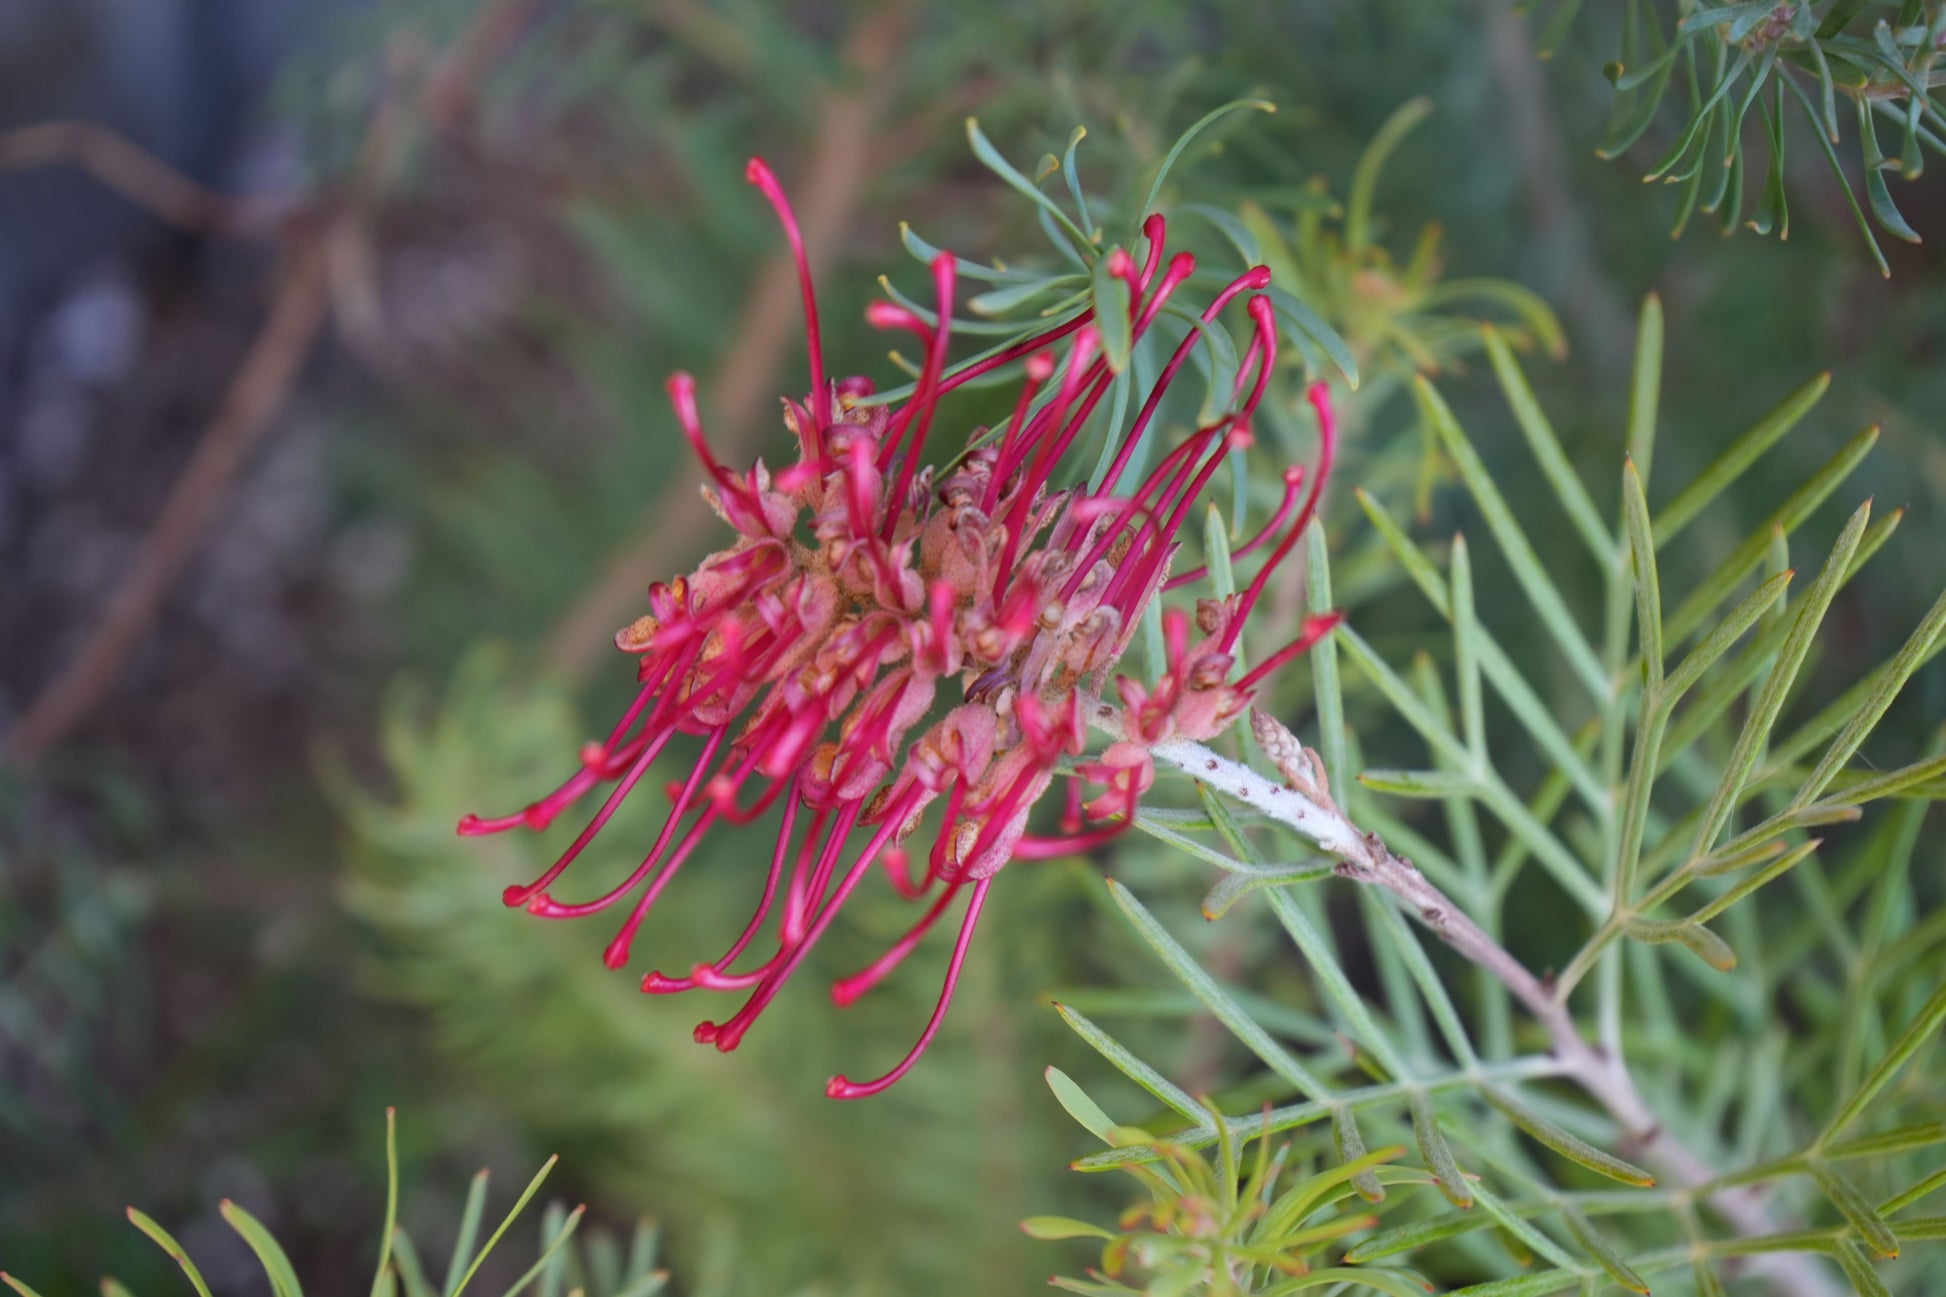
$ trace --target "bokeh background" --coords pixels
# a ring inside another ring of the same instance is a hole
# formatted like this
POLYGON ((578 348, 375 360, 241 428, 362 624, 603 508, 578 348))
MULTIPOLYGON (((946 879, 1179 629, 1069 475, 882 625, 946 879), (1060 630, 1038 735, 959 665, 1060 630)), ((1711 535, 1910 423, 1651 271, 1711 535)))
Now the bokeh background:
MULTIPOLYGON (((325 1295, 365 1283, 383 1188, 383 1107, 399 1106, 410 1224, 443 1236, 477 1166, 517 1185, 548 1151, 564 1155, 551 1190, 614 1226, 661 1220, 681 1291, 1017 1293, 1067 1262, 1013 1226, 1030 1212, 1112 1210, 1126 1190, 1063 1169, 1088 1144, 1041 1084, 1044 1065, 1090 1066, 1045 997, 1161 987, 1080 861, 1012 870, 945 1035, 909 1082, 865 1105, 824 1101, 823 1078, 895 1058, 931 1003, 930 976, 904 978, 840 1015, 807 976, 734 1057, 692 1046, 688 1028, 716 1007, 644 998, 598 963, 605 932, 501 911, 499 887, 538 868, 543 845, 453 840, 456 816, 521 803, 627 693, 631 664, 607 646, 645 584, 694 562, 712 536, 660 386, 674 368, 699 373, 726 459, 776 445, 775 397, 804 385, 796 299, 770 213, 741 180, 746 156, 770 157, 811 228, 835 366, 890 373, 860 314, 881 272, 914 282, 897 226, 987 256, 1040 245, 1025 208, 970 157, 965 115, 1023 165, 1086 124, 1090 182, 1115 191, 1209 106, 1257 92, 1280 107, 1193 164, 1179 188, 1218 204, 1295 192, 1316 176, 1340 194, 1372 133, 1415 95, 1434 105, 1383 173, 1380 233, 1401 255, 1436 221, 1448 274, 1516 280, 1558 310, 1571 350, 1528 368, 1589 480, 1613 471, 1636 303, 1655 288, 1670 320, 1660 475, 1677 482, 1792 386, 1831 367, 1834 393, 1684 552, 1699 570, 1860 425, 1885 425, 1866 488, 1910 510, 1899 539, 1847 596, 1821 674, 1834 681, 1881 656, 1933 597, 1945 530, 1946 176, 1898 191, 1925 245, 1889 247, 1896 276, 1880 279, 1820 158, 1799 149, 1789 243, 1697 227, 1672 241, 1670 193, 1592 155, 1608 102, 1613 15, 1591 12, 1545 63, 1507 0, 1074 4, 649 0, 5 0, 0 3, 0 128, 75 119, 107 126, 231 201, 149 185, 167 221, 54 156, 130 173, 89 136, 10 136, 0 186, 0 1029, 0 1262, 50 1292, 79 1291, 103 1272, 166 1284, 168 1264, 120 1219, 130 1201, 174 1224, 219 1287, 251 1284, 255 1264, 215 1214, 226 1195, 259 1213, 325 1295)), ((683 967, 740 922, 755 860, 729 842, 701 861, 646 934, 664 966, 683 967)), ((1536 487, 1488 383, 1460 366, 1443 381, 1485 452, 1536 487)), ((1148 1041, 1180 1079, 1220 1071, 1221 1035, 1158 1019, 1148 1041)), ((865 905, 822 963, 841 970, 904 923, 898 907, 865 905)), ((1370 399, 1358 416, 1374 439, 1410 429, 1409 401, 1370 399)), ((1208 946, 1231 969, 1272 948, 1242 922, 1208 946)), ((1946 706, 1938 669, 1914 683, 1909 730, 1946 706)))

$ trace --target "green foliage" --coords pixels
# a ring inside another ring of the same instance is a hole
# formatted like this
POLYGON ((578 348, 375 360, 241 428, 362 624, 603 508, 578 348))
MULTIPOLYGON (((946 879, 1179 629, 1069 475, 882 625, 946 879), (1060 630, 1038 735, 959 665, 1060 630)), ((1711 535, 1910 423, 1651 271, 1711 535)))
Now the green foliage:
MULTIPOLYGON (((1285 872, 1205 915, 1233 929, 1273 919, 1314 982, 1316 1007, 1268 1013, 1246 989, 1220 983, 1131 889, 1110 885, 1135 931, 1263 1073, 1238 1088, 1271 1103, 1259 1116, 1204 1109, 1115 1036, 1069 1009, 1064 1016, 1109 1064, 1172 1110, 1176 1146, 1200 1150, 1246 1135, 1288 1132, 1307 1156, 1411 1139, 1452 1208, 1416 1211, 1351 1250, 1353 1262, 1403 1256, 1473 1295, 1683 1287, 1710 1294, 1747 1273, 1767 1291, 1826 1291, 1841 1273, 1860 1292, 1932 1293, 1946 1278, 1937 1220, 1913 1210, 1946 1181, 1938 1034, 1946 1014, 1938 885, 1914 865, 1921 817, 1946 791, 1938 747, 1901 765, 1860 758, 1914 675, 1946 647, 1944 596, 1879 667, 1826 701, 1806 687, 1818 645, 1850 584, 1898 525, 1859 504, 1808 580, 1793 577, 1788 556, 1818 505, 1841 490, 1872 438, 1856 438, 1679 600, 1666 568, 1687 568, 1671 539, 1708 510, 1817 404, 1824 378, 1800 388, 1657 508, 1651 502, 1661 347, 1660 305, 1644 306, 1615 522, 1602 521, 1509 352, 1490 341, 1495 374, 1552 499, 1605 585, 1597 627, 1528 537, 1549 520, 1502 492, 1480 449, 1429 383, 1414 385, 1421 414, 1451 457, 1502 565, 1488 578, 1460 535, 1440 562, 1369 492, 1359 498, 1374 533, 1449 630, 1457 717, 1432 658, 1403 672, 1355 626, 1393 615, 1388 598, 1357 597, 1348 622, 1313 654, 1313 692, 1329 784, 1304 795, 1384 839, 1517 960, 1561 968, 1530 993, 1601 1050, 1594 1072, 1523 1025, 1536 1002, 1487 966, 1455 966, 1424 949, 1391 894, 1356 897, 1372 972, 1356 972, 1328 931, 1316 871, 1267 864, 1311 850, 1302 821, 1198 785, 1190 809, 1148 808, 1137 827, 1231 871, 1285 872), (1346 781, 1353 748, 1424 749, 1427 761, 1346 781), (1626 1069, 1657 1125, 1616 1099, 1607 1068, 1626 1069), (1474 601, 1487 580, 1526 606, 1489 619, 1474 601), (1775 1013, 1787 1004, 1795 1019, 1787 1059, 1775 1013), (1763 1225, 1740 1198, 1761 1185, 1763 1225), (1889 813, 1848 831, 1868 806, 1889 813)), ((1158 1153, 1138 1143, 1083 1157, 1084 1169, 1153 1164, 1158 1153)), ((1333 602, 1319 531, 1311 558, 1313 607, 1333 602)), ((1448 915, 1411 914, 1443 935, 1448 915)))
POLYGON ((1042 1240, 1103 1239, 1100 1267, 1087 1279, 1053 1278, 1055 1287, 1079 1293, 1206 1293, 1216 1297, 1286 1294, 1327 1287, 1337 1291, 1416 1295, 1430 1287, 1417 1273, 1395 1266, 1363 1268, 1319 1264, 1340 1253, 1353 1236, 1370 1234, 1387 1202, 1396 1207, 1404 1195, 1388 1197, 1384 1186, 1425 1189, 1434 1185, 1430 1176, 1388 1165, 1405 1152, 1397 1146, 1366 1153, 1361 1146, 1341 1147, 1338 1167, 1327 1169, 1294 1165, 1288 1143, 1274 1149, 1267 1130, 1256 1140, 1254 1153, 1238 1146, 1228 1123, 1212 1108, 1205 1111, 1218 1132, 1215 1163, 1190 1147, 1138 1128, 1113 1125, 1079 1086, 1057 1069, 1049 1068, 1048 1083, 1069 1113, 1113 1148, 1134 1150, 1154 1160, 1120 1167, 1143 1185, 1149 1200, 1121 1213, 1115 1231, 1061 1216, 1034 1216, 1021 1223, 1027 1235, 1042 1240))
MULTIPOLYGON (((1946 4, 1925 0, 1679 0, 1669 29, 1653 0, 1628 0, 1620 55, 1604 69, 1617 94, 1599 153, 1615 158, 1646 133, 1674 84, 1680 97, 1686 89, 1683 125, 1644 176, 1678 187, 1677 235, 1696 211, 1715 214, 1725 235, 1742 223, 1759 233, 1788 237, 1790 214, 1785 190, 1787 130, 1803 129, 1817 143, 1882 274, 1891 273, 1871 226, 1908 243, 1920 240, 1893 200, 1886 176, 1918 179, 1928 150, 1946 152, 1946 108, 1936 92, 1942 80, 1936 69, 1946 37, 1946 4), (1871 222, 1867 220, 1836 150, 1846 131, 1855 138, 1871 222), (1760 186, 1755 163, 1746 159, 1752 137, 1763 140, 1769 159, 1760 186), (1881 120, 1896 143, 1888 153, 1879 142, 1881 120), (1759 194, 1746 219, 1743 215, 1747 189, 1759 194)), ((1558 7, 1548 32, 1555 39, 1580 5, 1574 0, 1558 7)))
MULTIPOLYGON (((543 1297, 576 1291, 590 1297, 653 1297, 667 1288, 669 1273, 656 1267, 659 1233, 649 1221, 638 1223, 626 1246, 600 1229, 577 1236, 586 1207, 569 1210, 556 1202, 545 1209, 536 1258, 502 1289, 502 1297, 516 1297, 531 1290, 543 1297)), ((483 1243, 478 1238, 486 1210, 489 1176, 484 1169, 473 1178, 442 1283, 435 1285, 410 1234, 399 1224, 399 1171, 394 1114, 388 1109, 386 1132, 386 1207, 379 1233, 377 1269, 370 1288, 372 1297, 460 1297, 539 1190, 558 1159, 548 1158, 483 1243)), ((303 1297, 302 1282, 275 1236, 244 1208, 225 1199, 220 1216, 253 1252, 275 1297, 303 1297)), ((176 1264, 199 1297, 211 1297, 211 1287, 197 1263, 169 1231, 136 1207, 127 1208, 128 1221, 176 1264)), ((26 1281, 0 1270, 0 1280, 22 1297, 41 1297, 26 1281)), ((104 1276, 100 1288, 109 1297, 131 1291, 117 1279, 104 1276)), ((339 1291, 341 1276, 320 1275, 317 1286, 339 1291)))
POLYGON ((1552 310, 1532 292, 1506 279, 1443 279, 1442 230, 1436 223, 1423 226, 1406 257, 1397 257, 1384 245, 1385 220, 1376 207, 1376 193, 1383 168, 1407 133, 1434 111, 1431 101, 1419 97, 1403 104, 1379 131, 1356 164, 1345 201, 1332 198, 1324 177, 1315 177, 1302 189, 1245 198, 1234 215, 1203 205, 1190 209, 1222 224, 1246 258, 1271 267, 1274 285, 1315 309, 1341 333, 1368 387, 1361 414, 1369 417, 1379 402, 1371 384, 1400 385, 1415 373, 1438 373, 1484 345, 1482 317, 1502 319, 1508 341, 1521 348, 1539 345, 1557 359, 1566 354, 1565 338, 1552 310))

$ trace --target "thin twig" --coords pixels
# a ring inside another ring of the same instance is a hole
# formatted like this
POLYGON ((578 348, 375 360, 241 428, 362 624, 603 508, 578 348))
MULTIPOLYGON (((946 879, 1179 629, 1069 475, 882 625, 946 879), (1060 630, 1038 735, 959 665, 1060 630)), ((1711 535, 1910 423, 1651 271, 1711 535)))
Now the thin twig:
MULTIPOLYGON (((1459 954, 1503 983, 1549 1034, 1552 1054, 1566 1066, 1562 1074, 1582 1087, 1615 1120, 1630 1150, 1680 1187, 1696 1190, 1745 1238, 1788 1230, 1754 1188, 1708 1189, 1720 1173, 1681 1143, 1653 1112, 1621 1058, 1603 1052, 1584 1038, 1567 1008, 1552 997, 1543 983, 1405 858, 1392 851, 1377 834, 1363 831, 1339 808, 1317 776, 1322 766, 1278 760, 1290 782, 1278 784, 1198 743, 1175 741, 1154 746, 1152 758, 1291 828, 1337 860, 1338 875, 1391 892, 1415 918, 1459 954)), ((1780 1297, 1838 1297, 1843 1293, 1820 1263, 1804 1254, 1765 1253, 1746 1259, 1749 1271, 1764 1274, 1780 1297)), ((1259 744, 1273 757, 1304 751, 1281 725, 1257 723, 1259 744)), ((1096 727, 1115 733, 1114 709, 1103 706, 1089 709, 1096 727)))
MULTIPOLYGON (((286 271, 264 324, 152 528, 79 652, 61 668, 0 740, 0 764, 29 761, 79 723, 113 685, 132 650, 156 616, 251 451, 282 408, 331 308, 334 265, 342 281, 347 250, 358 246, 364 204, 378 200, 402 161, 400 101, 385 94, 368 118, 357 162, 339 190, 298 197, 228 197, 210 191, 109 129, 80 122, 50 122, 0 134, 0 168, 75 164, 159 217, 184 228, 214 235, 283 235, 286 271)), ((432 72, 418 105, 440 126, 464 111, 473 85, 507 55, 538 8, 536 0, 498 0, 481 8, 452 51, 432 72)))
MULTIPOLYGON (((817 137, 804 169, 799 214, 814 273, 827 263, 868 182, 874 130, 892 88, 889 73, 901 25, 897 10, 888 6, 862 20, 846 52, 851 75, 825 93, 818 114, 817 137)), ((570 680, 586 676, 650 583, 665 576, 672 556, 691 546, 698 531, 712 519, 701 494, 704 473, 690 457, 674 482, 660 490, 634 533, 615 550, 599 576, 557 623, 546 654, 553 668, 570 680)), ((724 459, 744 459, 759 436, 759 414, 777 406, 770 380, 795 333, 798 314, 798 282, 788 252, 778 252, 764 265, 751 289, 724 360, 705 388, 715 450, 724 459)))
POLYGON ((112 130, 84 121, 63 120, 40 123, 0 133, 0 171, 71 164, 87 172, 100 182, 167 223, 201 233, 238 237, 271 237, 302 204, 286 196, 227 196, 210 190, 112 130))
POLYGON ((245 460, 281 408, 325 318, 328 301, 322 253, 317 244, 308 242, 299 252, 275 298, 268 317, 189 464, 173 486, 164 508, 84 645, 41 692, 18 722, 0 737, 0 753, 9 761, 28 761, 75 725, 112 685, 128 655, 154 617, 245 460))

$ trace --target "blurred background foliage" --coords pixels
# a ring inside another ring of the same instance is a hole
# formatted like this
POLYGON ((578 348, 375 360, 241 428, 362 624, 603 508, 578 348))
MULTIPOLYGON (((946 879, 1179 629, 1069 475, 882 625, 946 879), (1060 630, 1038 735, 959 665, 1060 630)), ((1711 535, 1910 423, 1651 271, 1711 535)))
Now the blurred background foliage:
MULTIPOLYGON (((1888 242, 1882 279, 1821 156, 1793 155, 1791 240, 1723 239, 1702 224, 1671 241, 1668 192, 1637 179, 1685 125, 1678 109, 1650 125, 1627 168, 1598 160, 1622 13, 1590 5, 1545 62, 1508 0, 1078 4, 637 0, 286 0, 274 5, 41 0, 0 10, 0 126, 77 116, 114 127, 218 191, 304 196, 247 236, 164 225, 67 167, 0 176, 0 731, 17 724, 95 624, 304 248, 318 248, 322 330, 165 599, 81 719, 0 778, 0 1259, 50 1294, 114 1273, 140 1287, 176 1282, 171 1264, 118 1218, 129 1201, 170 1222, 219 1291, 261 1280, 217 1207, 229 1195, 273 1227, 319 1292, 362 1283, 384 1192, 380 1110, 403 1109, 408 1225, 445 1237, 480 1164, 512 1177, 557 1151, 556 1190, 618 1229, 647 1214, 665 1223, 674 1268, 732 1292, 1014 1292, 1068 1264, 1015 1226, 1045 1212, 1111 1220, 1125 1189, 1062 1166, 1090 1148, 1046 1088, 1042 1067, 1093 1065, 1046 1000, 1117 1014, 1116 1034, 1188 1088, 1224 1091, 1236 1045, 1186 1008, 1108 903, 1096 861, 1011 869, 942 1039, 909 1080, 873 1103, 826 1102, 822 1078, 896 1058, 936 989, 916 971, 840 1013, 819 989, 904 925, 901 906, 865 904, 738 1054, 692 1045, 696 1004, 640 996, 581 926, 536 924, 499 907, 500 886, 534 873, 556 839, 457 841, 458 814, 520 803, 626 693, 632 672, 604 647, 648 581, 693 563, 710 536, 660 384, 677 367, 701 375, 720 454, 748 458, 782 441, 772 401, 804 386, 794 300, 771 217, 741 179, 750 153, 772 159, 811 228, 833 364, 894 379, 860 313, 880 274, 919 283, 898 227, 983 259, 1042 246, 1029 209, 970 157, 960 121, 969 114, 1017 165, 1062 148, 1078 123, 1089 191, 1126 195, 1203 111, 1247 94, 1275 102, 1186 159, 1174 196, 1238 214, 1354 347, 1363 372, 1349 476, 1448 529, 1459 515, 1398 380, 1431 364, 1511 497, 1544 489, 1477 366, 1474 315, 1514 322, 1541 344, 1525 365, 1584 479, 1608 481, 1638 298, 1658 290, 1670 322, 1658 478, 1685 481, 1782 393, 1827 367, 1836 375, 1819 413, 1698 523, 1662 579, 1688 585, 1861 424, 1885 425, 1863 488, 1909 510, 1900 538, 1842 595, 1816 674, 1830 692, 1882 657, 1933 599, 1945 496, 1946 167, 1899 186, 1899 208, 1924 243, 1888 242), (1358 165, 1394 123, 1360 234, 1358 165), (1533 294, 1432 297, 1432 275, 1533 294)), ((664 968, 683 967, 739 925, 758 860, 720 840, 644 935, 664 968)), ((1248 967, 1260 995, 1314 1008, 1302 966, 1243 908, 1227 925, 1171 924, 1220 977, 1248 967)), ((1109 862, 1191 908, 1211 880, 1148 845, 1109 862)), ((1938 664, 1919 675, 1886 732, 1909 746, 1946 704, 1938 664)), ((1401 661, 1428 625, 1398 616, 1360 629, 1401 661)), ((1483 556, 1481 615, 1516 598, 1483 556)), ((1838 530, 1835 510, 1806 529, 1814 553, 1838 530)))

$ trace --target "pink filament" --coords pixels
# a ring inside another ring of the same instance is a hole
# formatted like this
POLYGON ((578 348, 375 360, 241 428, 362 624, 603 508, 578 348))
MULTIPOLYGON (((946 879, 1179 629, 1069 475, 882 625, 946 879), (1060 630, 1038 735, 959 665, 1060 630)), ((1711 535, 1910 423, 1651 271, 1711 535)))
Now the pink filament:
POLYGON ((1319 457, 1304 503, 1284 537, 1266 560, 1242 597, 1220 647, 1227 652, 1232 648, 1244 622, 1267 586, 1270 576, 1300 539, 1316 512, 1322 488, 1330 474, 1335 451, 1337 427, 1327 384, 1317 381, 1306 392, 1318 416, 1320 428, 1319 457))
POLYGON ((644 747, 643 751, 588 824, 556 861, 535 881, 525 886, 509 886, 503 893, 503 903, 511 908, 524 906, 565 871, 605 825, 644 773, 670 737, 670 732, 665 731, 644 747))
POLYGON ((832 1077, 826 1088, 827 1096, 836 1099, 855 1099, 877 1094, 894 1084, 908 1072, 934 1039, 950 1004, 991 879, 987 878, 976 883, 948 968, 942 990, 930 1019, 915 1045, 891 1071, 872 1081, 854 1084, 842 1075, 832 1077))
MULTIPOLYGON (((1284 490, 1282 499, 1273 516, 1262 529, 1247 541, 1231 550, 1232 559, 1244 557, 1260 547, 1287 523, 1300 495, 1300 488, 1305 476, 1302 466, 1290 466, 1283 474, 1284 490)), ((1173 590, 1207 577, 1210 572, 1208 566, 1199 566, 1172 578, 1164 584, 1163 590, 1173 590)))
POLYGON ((891 838, 903 813, 895 813, 874 835, 840 883, 836 891, 817 913, 811 925, 796 942, 789 944, 789 954, 766 977, 742 1008, 721 1026, 707 1021, 699 1024, 696 1032, 698 1040, 715 1044, 719 1051, 728 1052, 735 1049, 750 1026, 774 998, 828 929, 836 914, 876 860, 879 853, 891 838))
POLYGON ((891 947, 864 969, 837 982, 831 987, 831 999, 840 1007, 849 1006, 899 966, 923 938, 954 898, 962 884, 955 882, 945 887, 940 896, 917 923, 891 947))
POLYGON ((799 281, 807 332, 807 348, 812 389, 814 425, 811 431, 809 450, 813 459, 821 457, 819 438, 832 421, 831 397, 826 383, 814 287, 805 247, 796 217, 774 174, 762 159, 752 157, 746 167, 746 179, 761 190, 775 210, 790 246, 799 281))

